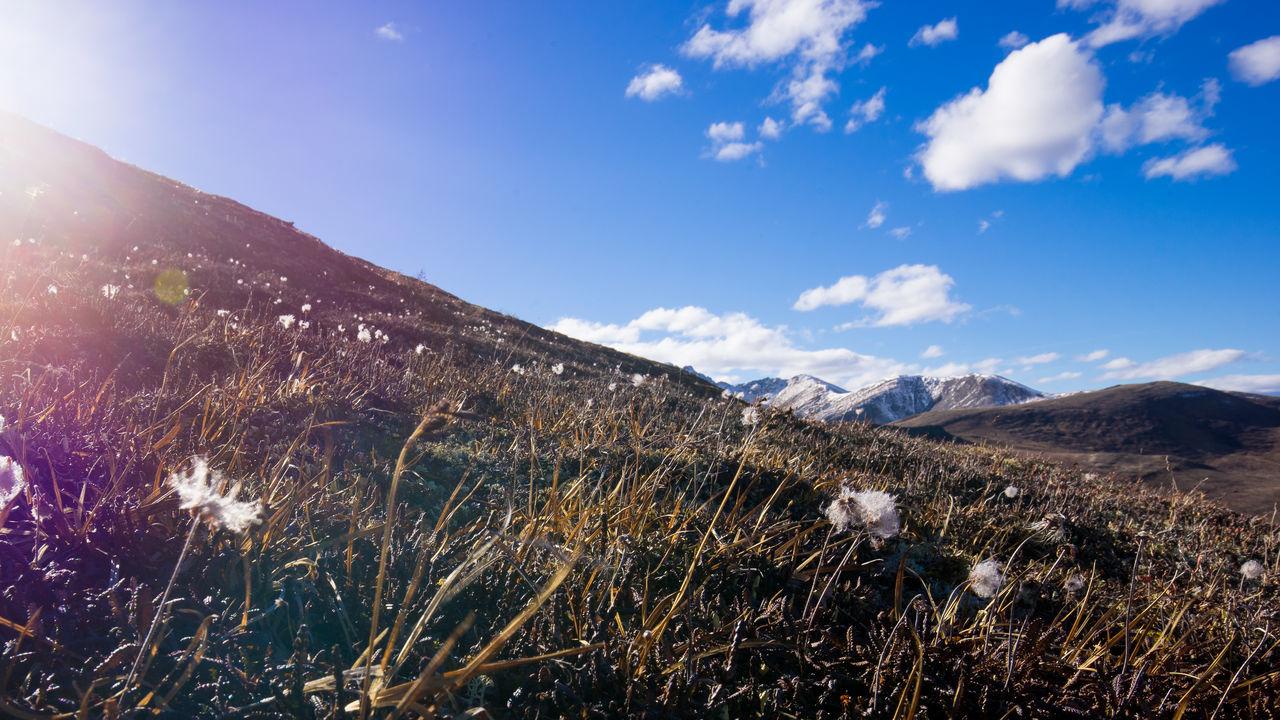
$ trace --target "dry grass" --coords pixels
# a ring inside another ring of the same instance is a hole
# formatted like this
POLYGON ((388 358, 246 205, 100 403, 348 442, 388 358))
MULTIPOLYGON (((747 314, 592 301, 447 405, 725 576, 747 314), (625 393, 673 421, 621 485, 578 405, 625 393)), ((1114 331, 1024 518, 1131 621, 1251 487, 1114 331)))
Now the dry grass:
POLYGON ((1277 533, 1273 522, 1232 514, 1193 495, 1162 498, 1131 483, 980 449, 943 446, 865 425, 821 426, 763 410, 758 425, 742 425, 742 405, 654 377, 643 383, 582 358, 541 357, 505 345, 484 358, 335 339, 324 327, 283 329, 269 306, 249 306, 223 318, 194 298, 170 307, 134 291, 108 301, 74 261, 42 256, 39 273, 12 273, 0 297, 0 411, 6 420, 0 451, 20 461, 31 484, 0 516, 0 712, 17 717, 453 717, 486 713, 496 717, 1269 717, 1280 687, 1274 619, 1277 533), (266 505, 266 520, 245 537, 193 524, 163 480, 202 454, 266 505), (822 508, 845 485, 895 494, 905 529, 888 541, 833 529, 822 508), (977 598, 967 587, 970 567, 991 558, 1005 565, 1006 582, 992 599, 977 598), (1243 581, 1237 567, 1250 557, 1267 567, 1262 581, 1243 581), (186 537, 189 556, 173 574, 186 537))

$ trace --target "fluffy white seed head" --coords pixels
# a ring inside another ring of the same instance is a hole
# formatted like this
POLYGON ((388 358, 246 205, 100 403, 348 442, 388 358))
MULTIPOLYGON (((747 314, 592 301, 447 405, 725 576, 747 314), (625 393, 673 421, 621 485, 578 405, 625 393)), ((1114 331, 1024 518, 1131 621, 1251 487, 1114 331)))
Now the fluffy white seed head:
POLYGON ((278 317, 278 323, 285 329, 289 329, 294 324, 296 317, 291 314, 283 314, 278 317))
MULTIPOLYGON (((20 464, 12 458, 7 456, 0 456, 0 508, 4 507, 25 491, 27 484, 20 464)), ((0 426, 3 426, 3 418, 0 416, 0 426)))
POLYGON ((551 371, 556 375, 561 375, 564 371, 564 363, 557 363, 551 367, 551 371))
POLYGON ((743 409, 741 417, 742 424, 746 426, 753 426, 759 423, 760 419, 760 413, 759 408, 752 406, 743 409))
POLYGON ((192 468, 184 473, 174 473, 169 476, 168 483, 178 494, 181 501, 180 508, 194 511, 213 526, 227 529, 236 533, 243 533, 263 520, 263 509, 258 501, 242 501, 236 499, 240 490, 239 483, 224 495, 217 490, 226 480, 218 471, 209 468, 204 457, 195 457, 192 462, 192 468))
POLYGON ((1012 499, 1016 499, 1020 494, 1020 490, 1017 486, 1009 485, 1003 491, 1006 498, 1012 499))
POLYGON ((974 566, 969 575, 970 588, 978 596, 984 598, 992 598, 998 593, 1004 582, 1004 576, 1001 572, 1001 564, 994 560, 988 560, 974 566))
POLYGON ((840 532, 855 527, 863 527, 875 537, 885 539, 895 536, 901 531, 901 521, 896 505, 896 498, 891 494, 880 491, 854 491, 848 488, 843 488, 840 494, 825 510, 826 517, 840 532))
POLYGON ((1244 579, 1252 581, 1260 579, 1263 575, 1264 569, 1263 565, 1257 559, 1250 559, 1241 565, 1240 571, 1244 579))
POLYGON ((1074 574, 1067 579, 1064 584, 1064 587, 1069 593, 1074 594, 1081 592, 1086 586, 1086 582, 1083 576, 1079 574, 1074 574))

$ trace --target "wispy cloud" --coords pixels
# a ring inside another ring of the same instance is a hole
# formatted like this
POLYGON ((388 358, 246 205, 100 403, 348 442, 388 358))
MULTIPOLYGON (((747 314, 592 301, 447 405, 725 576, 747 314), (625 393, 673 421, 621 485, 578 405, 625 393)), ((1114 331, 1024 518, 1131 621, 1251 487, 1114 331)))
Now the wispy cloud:
POLYGON ((923 359, 930 359, 940 357, 944 355, 944 352, 942 347, 938 345, 930 345, 926 350, 921 353, 920 357, 923 359))
POLYGON ((1157 92, 1145 96, 1126 110, 1119 104, 1109 105, 1100 125, 1103 146, 1115 152, 1122 152, 1132 146, 1173 140, 1198 141, 1208 136, 1209 132, 1204 126, 1203 121, 1211 116, 1220 93, 1220 83, 1211 79, 1204 84, 1204 88, 1195 103, 1182 96, 1157 92))
POLYGON ((932 47, 946 41, 956 39, 958 35, 958 29, 957 18, 953 17, 939 21, 933 25, 927 25, 919 28, 907 44, 911 46, 926 45, 932 47))
POLYGON ((971 309, 969 305, 957 301, 949 295, 955 280, 934 266, 916 265, 903 265, 871 277, 856 275, 843 277, 831 286, 811 288, 802 293, 793 306, 794 310, 809 311, 825 306, 839 306, 856 303, 876 313, 862 323, 877 326, 908 325, 931 321, 950 322, 958 315, 971 309))
POLYGON ((636 97, 645 101, 652 102, 668 95, 680 94, 683 90, 683 79, 677 71, 664 65, 654 64, 632 78, 626 90, 626 97, 636 97))
POLYGON ((782 123, 771 117, 766 117, 759 126, 758 133, 761 138, 772 140, 776 140, 781 136, 783 129, 782 123))
POLYGON ((796 125, 809 124, 819 130, 829 130, 832 122, 822 106, 837 92, 837 85, 828 75, 843 68, 847 62, 845 36, 854 27, 865 19, 867 11, 875 4, 862 0, 731 0, 726 7, 726 15, 733 20, 747 11, 747 26, 734 29, 718 30, 705 22, 682 48, 683 53, 691 57, 712 59, 717 69, 737 67, 752 68, 764 64, 780 64, 790 69, 790 78, 779 85, 775 95, 790 102, 792 120, 796 125))
POLYGON ((1026 35, 1016 30, 1008 33, 1000 38, 997 46, 1008 49, 1017 49, 1026 45, 1030 42, 1030 38, 1026 35))
POLYGON ((1085 43, 1097 47, 1134 38, 1173 34, 1184 24, 1211 7, 1226 0, 1115 0, 1111 2, 1099 2, 1095 0, 1058 0, 1058 8, 1085 9, 1100 5, 1101 11, 1094 17, 1101 25, 1086 36, 1085 43))
POLYGON ((889 204, 884 201, 877 201, 869 213, 864 227, 875 229, 881 227, 886 220, 889 204))
POLYGON ((1273 81, 1280 77, 1280 35, 1274 35, 1237 49, 1229 54, 1229 64, 1233 75, 1237 80, 1256 86, 1273 81))
POLYGON ((1048 352, 1030 356, 1019 357, 1013 360, 1013 363, 1017 365, 1030 366, 1052 362, 1060 359, 1061 355, 1056 352, 1048 352))
POLYGON ((850 109, 851 116, 845 127, 845 133, 855 132, 864 124, 876 121, 883 114, 885 107, 884 97, 888 89, 882 86, 878 92, 866 100, 855 102, 850 109))
POLYGON ((1073 379, 1081 377, 1082 373, 1077 371, 1064 371, 1055 375, 1047 377, 1041 378, 1036 382, 1041 383, 1048 383, 1059 382, 1065 380, 1073 379))
POLYGON ((1246 355, 1245 351, 1236 349, 1201 349, 1174 355, 1143 363, 1139 363, 1123 357, 1115 358, 1102 366, 1106 371, 1100 379, 1150 379, 1169 380, 1200 372, 1206 372, 1240 360, 1246 355))
POLYGON ((1144 164, 1144 175, 1149 179, 1164 176, 1169 177, 1176 181, 1184 181, 1207 176, 1217 176, 1229 174, 1237 168, 1232 151, 1218 143, 1188 150, 1173 156, 1153 159, 1144 164))
POLYGON ((1076 360, 1083 362, 1095 362, 1108 358, 1110 351, 1106 349, 1098 349, 1082 355, 1076 356, 1076 360))
POLYGON ((889 232, 896 240, 904 240, 911 235, 912 231, 911 227, 907 226, 902 226, 900 227, 892 228, 889 232))
POLYGON ((376 37, 383 40, 397 42, 402 42, 406 39, 403 31, 393 22, 389 22, 377 28, 374 32, 376 37))
POLYGON ((1280 394, 1280 374, 1258 374, 1254 375, 1235 374, 1199 381, 1195 384, 1226 391, 1243 392, 1265 394, 1280 394))
POLYGON ((804 349, 798 346, 783 327, 771 327, 744 313, 715 314, 702 307, 688 306, 676 309, 656 308, 625 324, 604 324, 573 318, 562 318, 548 328, 580 339, 609 345, 619 350, 679 366, 690 365, 715 377, 738 377, 741 373, 758 372, 785 377, 808 374, 851 386, 861 386, 883 378, 909 371, 911 367, 891 359, 862 354, 846 348, 804 349))

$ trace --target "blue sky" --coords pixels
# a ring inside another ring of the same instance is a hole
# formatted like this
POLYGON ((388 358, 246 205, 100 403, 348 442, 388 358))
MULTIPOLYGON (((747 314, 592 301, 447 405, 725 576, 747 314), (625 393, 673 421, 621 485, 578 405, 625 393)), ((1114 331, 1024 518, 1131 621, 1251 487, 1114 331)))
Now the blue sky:
POLYGON ((178 3, 124 2, 0 2, 0 106, 102 147, 116 157, 295 222, 337 248, 430 281, 463 298, 543 325, 731 380, 807 372, 850 387, 897 373, 995 372, 1055 393, 1163 378, 1280 393, 1280 305, 1275 288, 1280 264, 1279 142, 1274 121, 1280 105, 1280 6, 1238 0, 1046 0, 870 3, 859 0, 387 3, 178 3))

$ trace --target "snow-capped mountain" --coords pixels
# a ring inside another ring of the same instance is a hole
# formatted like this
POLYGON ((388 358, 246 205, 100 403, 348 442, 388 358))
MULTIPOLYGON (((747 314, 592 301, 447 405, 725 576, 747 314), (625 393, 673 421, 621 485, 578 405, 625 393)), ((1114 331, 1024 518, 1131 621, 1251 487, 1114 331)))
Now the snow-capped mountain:
POLYGON ((791 409, 801 416, 832 422, 859 420, 885 424, 931 410, 985 407, 1018 404, 1047 397, 1038 391, 1000 376, 972 374, 952 377, 897 376, 849 392, 810 375, 800 375, 790 379, 766 378, 740 385, 718 384, 749 402, 759 401, 768 406, 791 409))

